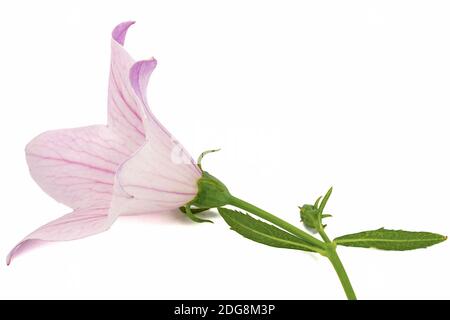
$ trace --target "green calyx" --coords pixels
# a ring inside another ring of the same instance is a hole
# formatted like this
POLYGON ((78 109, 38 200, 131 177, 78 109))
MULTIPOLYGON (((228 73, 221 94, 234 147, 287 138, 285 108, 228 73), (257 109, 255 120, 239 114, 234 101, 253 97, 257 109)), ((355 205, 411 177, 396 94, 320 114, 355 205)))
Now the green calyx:
POLYGON ((218 208, 229 204, 232 197, 227 188, 221 181, 207 172, 203 170, 201 162, 206 154, 213 153, 220 151, 220 149, 214 149, 212 150, 208 150, 200 154, 200 155, 197 161, 198 166, 202 172, 202 176, 197 183, 198 187, 198 191, 197 195, 188 205, 197 207, 198 208, 218 208))
POLYGON ((197 183, 198 187, 198 191, 197 196, 189 204, 198 208, 216 208, 224 206, 229 204, 231 197, 232 197, 226 186, 218 179, 207 172, 203 170, 202 176, 197 183))
POLYGON ((232 197, 227 188, 220 180, 203 170, 201 163, 204 156, 211 153, 221 150, 219 149, 205 151, 198 158, 197 164, 202 172, 201 178, 197 181, 198 191, 195 198, 184 206, 179 209, 194 222, 212 222, 212 221, 203 219, 196 216, 195 214, 213 208, 218 208, 230 204, 230 200, 232 197))

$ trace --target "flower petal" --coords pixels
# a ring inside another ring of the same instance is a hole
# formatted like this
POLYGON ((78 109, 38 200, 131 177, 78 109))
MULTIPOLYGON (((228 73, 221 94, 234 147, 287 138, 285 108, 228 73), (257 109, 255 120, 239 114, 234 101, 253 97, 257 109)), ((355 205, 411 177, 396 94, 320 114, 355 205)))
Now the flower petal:
POLYGON ((95 126, 46 132, 30 142, 26 149, 27 159, 32 176, 45 192, 57 200, 73 208, 101 207, 109 205, 111 198, 115 173, 119 165, 138 149, 145 142, 145 136, 143 122, 143 112, 131 86, 129 78, 129 72, 134 62, 123 47, 127 30, 135 22, 125 22, 117 26, 112 32, 111 51, 111 63, 108 98, 108 127, 102 126, 95 126))
POLYGON ((172 136, 156 118, 149 109, 146 96, 146 89, 150 75, 156 66, 156 60, 150 59, 135 63, 130 71, 130 82, 144 115, 143 121, 147 140, 143 146, 128 160, 121 165, 116 175, 113 200, 111 205, 110 214, 112 219, 120 214, 133 214, 168 211, 180 207, 195 198, 197 191, 197 181, 201 176, 201 172, 191 157, 180 143, 176 140, 172 136))
POLYGON ((65 204, 74 209, 81 208, 106 207, 110 204, 113 187, 114 175, 118 167, 132 152, 126 142, 105 126, 91 126, 82 128, 58 130, 46 132, 33 139, 26 147, 26 156, 31 175, 41 188, 56 200, 65 204))
POLYGON ((157 61, 153 58, 152 59, 136 62, 132 67, 130 71, 130 81, 144 115, 143 121, 146 137, 153 140, 151 144, 155 147, 160 147, 166 150, 161 150, 161 153, 167 157, 169 153, 171 162, 176 165, 182 164, 186 166, 173 167, 176 168, 183 169, 189 173, 194 173, 195 176, 201 176, 201 171, 196 164, 190 155, 185 149, 158 120, 151 111, 148 104, 146 92, 150 76, 157 65, 157 61))
POLYGON ((127 138, 128 142, 132 148, 137 149, 145 140, 145 136, 142 119, 142 111, 133 93, 129 79, 129 73, 130 69, 135 62, 123 47, 127 30, 135 22, 126 22, 117 26, 112 32, 111 51, 111 60, 108 97, 108 126, 121 135, 127 138))
POLYGON ((82 210, 76 210, 69 214, 63 216, 39 228, 26 237, 11 250, 7 257, 7 264, 9 265, 13 258, 33 247, 40 242, 74 240, 79 239, 105 231, 110 227, 110 220, 108 218, 108 209, 86 209, 82 210))
POLYGON ((129 21, 121 23, 114 28, 112 32, 112 36, 113 40, 114 40, 121 45, 124 45, 125 38, 129 27, 136 23, 134 22, 136 21, 129 21))

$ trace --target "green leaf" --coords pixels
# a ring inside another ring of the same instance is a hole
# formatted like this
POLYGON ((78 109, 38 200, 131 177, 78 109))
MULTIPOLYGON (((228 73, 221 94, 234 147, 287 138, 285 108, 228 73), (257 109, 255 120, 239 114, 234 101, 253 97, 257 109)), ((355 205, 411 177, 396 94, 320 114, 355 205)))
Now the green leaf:
POLYGON ((437 244, 446 240, 446 236, 428 232, 414 232, 399 230, 389 230, 382 228, 377 230, 367 231, 341 236, 335 239, 336 244, 344 246, 354 247, 375 248, 383 250, 394 250, 398 251, 411 250, 428 247, 437 244))
POLYGON ((219 212, 225 221, 231 228, 233 230, 245 237, 249 239, 269 246, 281 248, 295 249, 299 250, 317 252, 321 251, 321 249, 313 247, 308 243, 297 237, 275 226, 254 218, 247 214, 224 208, 218 208, 219 212))

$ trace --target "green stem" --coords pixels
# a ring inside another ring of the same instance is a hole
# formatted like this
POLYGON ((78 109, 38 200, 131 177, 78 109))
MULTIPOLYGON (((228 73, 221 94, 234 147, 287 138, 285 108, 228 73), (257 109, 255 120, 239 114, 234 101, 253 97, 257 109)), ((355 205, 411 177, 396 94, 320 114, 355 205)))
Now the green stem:
POLYGON ((320 248, 322 252, 327 249, 324 242, 317 239, 291 224, 275 216, 270 213, 259 208, 245 201, 235 197, 231 196, 229 200, 229 204, 249 212, 261 218, 274 224, 300 238, 309 243, 315 247, 320 248))
POLYGON ((357 300, 356 296, 348 276, 342 263, 336 251, 335 245, 333 242, 329 247, 328 254, 328 258, 333 266, 338 276, 342 286, 349 301, 350 300, 357 300))
POLYGON ((318 229, 318 231, 323 240, 327 243, 331 243, 330 239, 328 237, 324 231, 323 227, 322 227, 318 229))
POLYGON ((336 243, 331 242, 324 230, 324 228, 320 220, 318 231, 324 241, 327 245, 327 256, 334 268, 338 276, 342 286, 349 301, 350 300, 357 300, 356 295, 352 287, 350 280, 342 263, 337 253, 336 248, 336 243))

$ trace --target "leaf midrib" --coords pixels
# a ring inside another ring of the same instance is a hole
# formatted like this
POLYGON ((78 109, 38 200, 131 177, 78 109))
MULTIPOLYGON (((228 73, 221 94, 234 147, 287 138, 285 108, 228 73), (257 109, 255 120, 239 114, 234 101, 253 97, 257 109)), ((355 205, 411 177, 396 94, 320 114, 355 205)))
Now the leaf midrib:
POLYGON ((370 238, 368 239, 347 239, 339 240, 341 239, 336 239, 334 240, 338 243, 349 242, 396 242, 424 242, 435 241, 444 240, 440 238, 430 239, 413 239, 409 240, 405 239, 376 239, 370 238))

